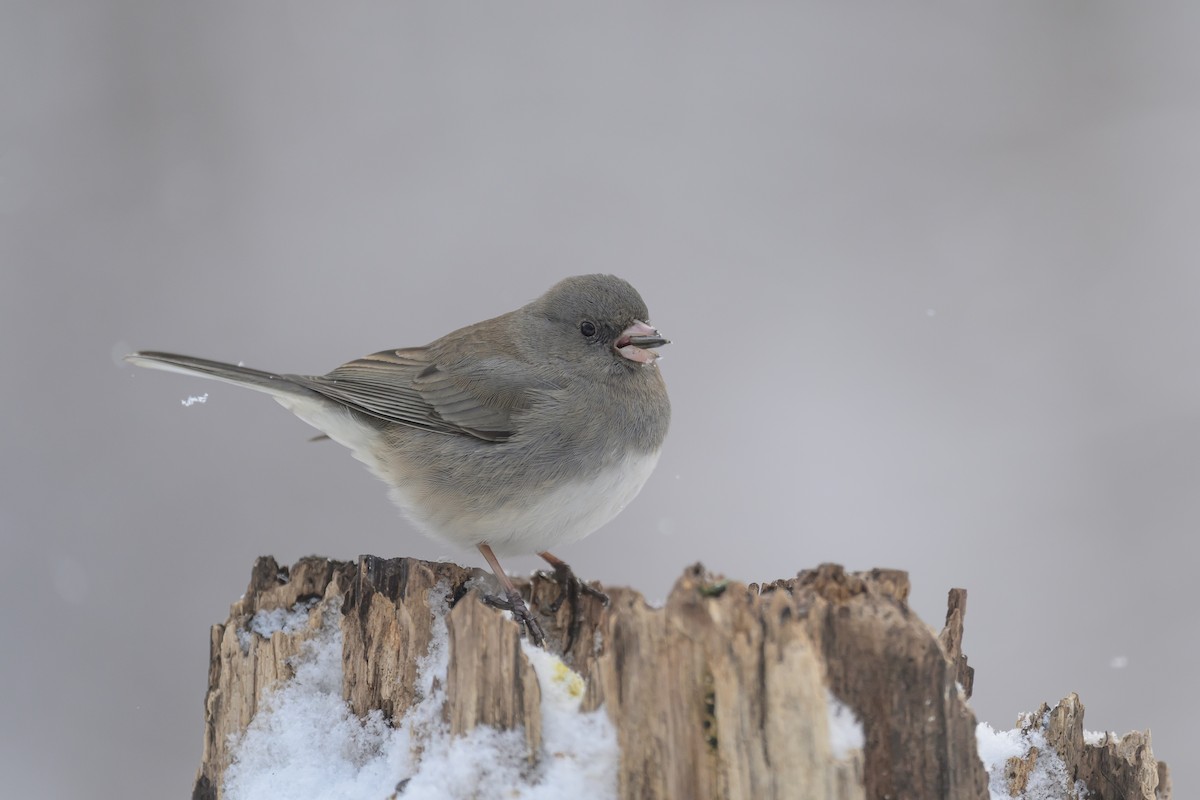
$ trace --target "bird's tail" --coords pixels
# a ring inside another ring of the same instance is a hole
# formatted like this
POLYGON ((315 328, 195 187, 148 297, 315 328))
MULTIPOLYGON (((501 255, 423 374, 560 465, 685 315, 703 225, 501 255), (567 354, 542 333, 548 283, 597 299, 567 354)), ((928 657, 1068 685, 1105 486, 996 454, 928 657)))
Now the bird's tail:
POLYGON ((284 376, 243 366, 194 357, 160 352, 144 351, 127 355, 124 360, 138 366, 214 379, 250 388, 267 393, 279 398, 316 397, 315 393, 284 376))

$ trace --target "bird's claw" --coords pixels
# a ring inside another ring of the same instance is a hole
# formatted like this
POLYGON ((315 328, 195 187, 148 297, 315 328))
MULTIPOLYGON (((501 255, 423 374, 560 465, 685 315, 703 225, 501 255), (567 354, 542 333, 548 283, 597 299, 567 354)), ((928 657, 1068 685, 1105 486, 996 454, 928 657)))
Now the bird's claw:
POLYGON ((482 595, 482 599, 486 604, 499 609, 510 611, 515 619, 523 626, 530 640, 539 647, 543 646, 545 639, 545 633, 540 624, 533 615, 519 592, 509 590, 505 590, 503 597, 486 594, 482 595))
POLYGON ((573 613, 577 607, 579 598, 585 594, 600 600, 607 607, 610 603, 609 595, 578 578, 567 563, 559 563, 554 566, 553 573, 542 572, 542 576, 552 580, 560 586, 560 592, 556 599, 547 607, 550 613, 557 613, 564 601, 570 599, 573 613))

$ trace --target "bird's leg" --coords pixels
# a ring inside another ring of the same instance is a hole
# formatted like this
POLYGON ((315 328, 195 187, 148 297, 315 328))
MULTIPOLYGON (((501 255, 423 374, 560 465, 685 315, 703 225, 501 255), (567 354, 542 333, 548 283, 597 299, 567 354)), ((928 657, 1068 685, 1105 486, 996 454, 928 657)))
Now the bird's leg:
POLYGON ((477 546, 502 586, 505 596, 501 597, 484 594, 482 599, 489 605, 512 612, 513 616, 523 625, 531 641, 538 646, 542 646, 545 640, 545 633, 530 611, 521 595, 504 571, 490 546, 484 542, 477 546))
POLYGON ((609 605, 609 596, 579 579, 568 564, 547 551, 542 551, 537 554, 550 564, 554 571, 553 578, 560 587, 560 594, 549 607, 550 613, 557 613, 563 602, 569 598, 571 602, 572 616, 576 616, 579 598, 583 594, 588 594, 602 601, 604 605, 609 605))

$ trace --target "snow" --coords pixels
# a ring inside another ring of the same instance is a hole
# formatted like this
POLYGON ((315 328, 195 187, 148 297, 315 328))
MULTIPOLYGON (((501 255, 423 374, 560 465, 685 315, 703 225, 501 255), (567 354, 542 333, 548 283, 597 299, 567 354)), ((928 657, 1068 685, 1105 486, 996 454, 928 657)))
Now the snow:
POLYGON ((1119 741, 1120 737, 1114 732, 1107 732, 1101 731, 1099 732, 1084 730, 1083 737, 1085 744, 1093 746, 1101 746, 1110 741, 1119 741))
POLYGON ((190 396, 180 402, 185 407, 190 407, 197 403, 201 404, 206 403, 209 396, 207 392, 202 395, 196 396, 190 396))
POLYGON ((251 619, 247 626, 238 630, 238 637, 243 653, 248 652, 252 641, 251 632, 269 640, 274 632, 282 632, 289 635, 301 630, 308 624, 310 611, 319 601, 315 599, 298 604, 291 609, 260 610, 251 619))
POLYGON ((542 696, 541 706, 543 747, 543 768, 544 774, 538 784, 527 793, 515 795, 533 800, 553 800, 562 797, 598 799, 616 798, 619 767, 619 751, 616 732, 603 709, 585 713, 578 712, 587 685, 582 677, 572 671, 556 656, 533 646, 522 640, 523 651, 536 671, 542 696))
POLYGON ((1062 800, 1087 797, 1087 789, 1082 781, 1071 782, 1065 764, 1048 744, 1044 734, 1045 718, 1039 726, 1027 721, 1025 728, 997 731, 986 723, 979 723, 976 730, 978 752, 989 775, 989 791, 992 800, 1012 800, 1008 791, 1006 763, 1010 757, 1026 757, 1033 746, 1040 751, 1024 792, 1017 796, 1017 800, 1062 800))
POLYGON ((224 793, 229 800, 388 799, 402 786, 402 800, 545 800, 562 797, 596 800, 615 798, 619 751, 616 734, 603 709, 583 714, 578 711, 586 687, 584 681, 555 656, 524 644, 524 652, 536 671, 542 695, 542 751, 536 768, 526 760, 524 732, 480 727, 463 737, 452 737, 442 716, 449 652, 444 586, 430 591, 434 635, 429 650, 418 665, 420 700, 394 728, 377 713, 359 720, 342 699, 342 639, 339 623, 340 597, 282 613, 266 612, 255 616, 248 627, 260 636, 305 626, 311 614, 321 615, 318 633, 305 643, 294 665, 295 677, 274 689, 233 750, 233 762, 225 774, 224 793))
POLYGON ((827 690, 827 714, 831 748, 834 759, 845 760, 853 750, 862 750, 865 741, 863 727, 852 710, 837 699, 832 693, 827 690))

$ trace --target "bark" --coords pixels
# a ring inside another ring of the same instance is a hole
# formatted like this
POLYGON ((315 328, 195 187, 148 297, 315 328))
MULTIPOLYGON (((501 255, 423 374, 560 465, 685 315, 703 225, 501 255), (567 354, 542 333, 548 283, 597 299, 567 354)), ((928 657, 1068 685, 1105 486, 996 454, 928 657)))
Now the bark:
MULTIPOLYGON (((549 610, 562 589, 543 575, 519 585, 543 620, 550 650, 587 681, 581 712, 603 709, 617 731, 621 757, 617 782, 621 798, 812 798, 816 800, 858 800, 862 798, 954 798, 988 800, 988 777, 976 752, 975 718, 967 704, 974 676, 961 649, 966 592, 952 589, 945 627, 939 634, 920 621, 907 606, 908 575, 891 569, 852 574, 828 564, 786 580, 750 586, 717 578, 696 564, 681 575, 664 606, 656 609, 630 588, 607 588, 609 605, 586 593, 570 595, 553 614, 549 610), (831 738, 831 702, 847 706, 862 724, 863 747, 838 753, 831 738)), ((261 636, 246 630, 255 613, 311 603, 315 613, 336 603, 343 640, 343 697, 360 717, 376 709, 397 724, 421 697, 418 668, 433 639, 439 613, 448 628, 449 656, 443 717, 454 734, 482 725, 522 730, 531 766, 543 757, 540 684, 521 646, 521 631, 502 613, 482 604, 475 589, 487 574, 450 564, 363 556, 356 564, 308 557, 287 570, 268 557, 257 560, 246 594, 232 606, 229 621, 212 629, 203 757, 193 797, 218 798, 234 745, 274 685, 292 676, 290 662, 314 628, 261 636)), ((1037 719, 1048 718, 1047 740, 1090 787, 1103 787, 1102 798, 1169 798, 1167 769, 1151 755, 1148 735, 1087 746, 1082 737, 1082 707, 1073 696, 1051 712, 1044 706, 1037 719)), ((1022 763, 1009 763, 1010 786, 1019 791, 1022 763)))

